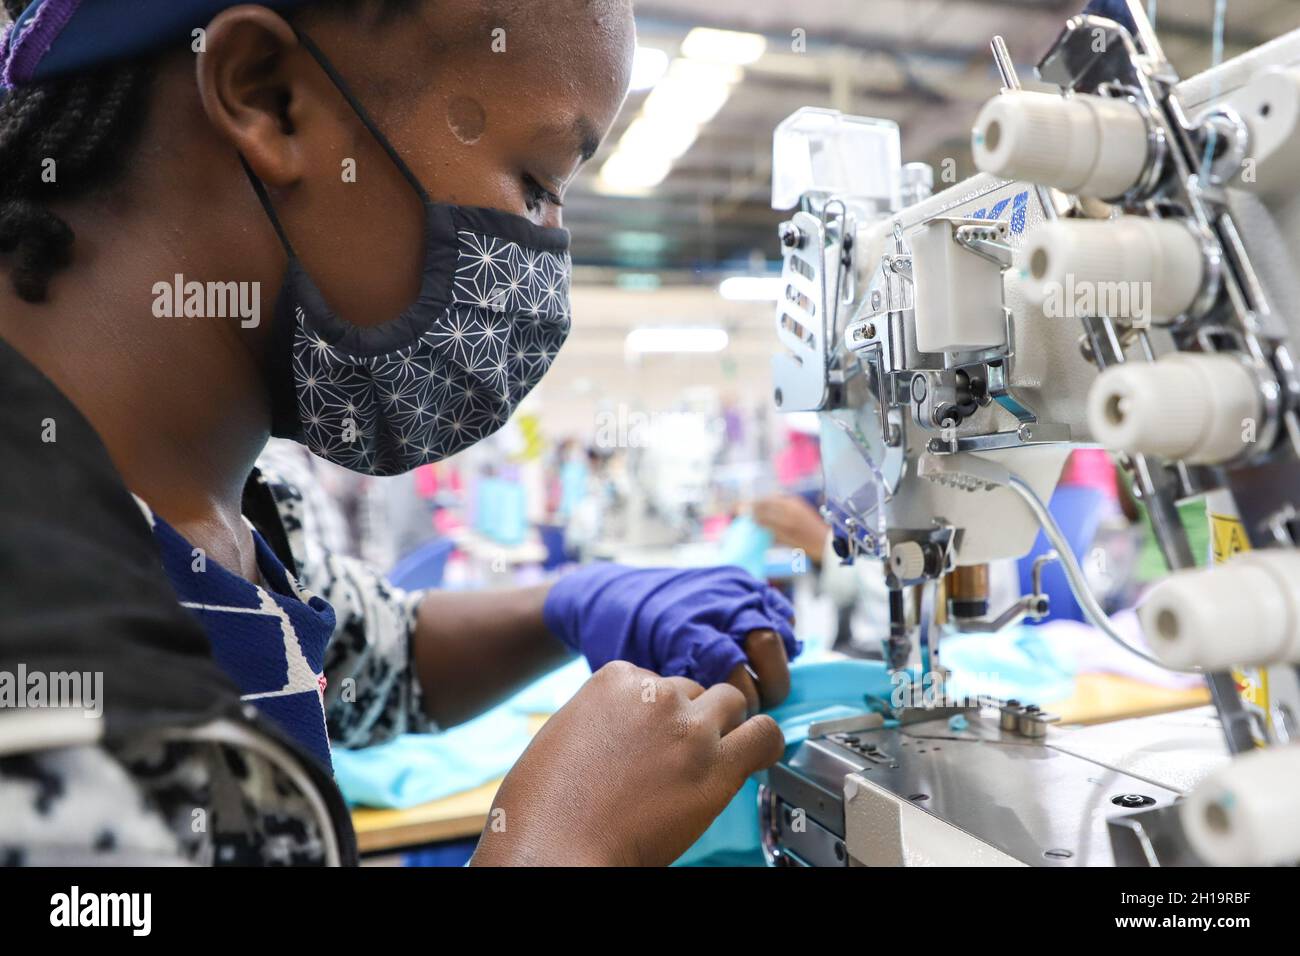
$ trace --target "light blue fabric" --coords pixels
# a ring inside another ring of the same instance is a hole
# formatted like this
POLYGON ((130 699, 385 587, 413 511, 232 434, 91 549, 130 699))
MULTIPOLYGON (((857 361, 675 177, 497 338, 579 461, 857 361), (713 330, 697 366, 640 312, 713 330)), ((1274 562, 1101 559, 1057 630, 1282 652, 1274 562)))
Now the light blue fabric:
POLYGON ((591 670, 584 658, 577 658, 531 684, 501 706, 517 714, 532 715, 549 715, 559 710, 574 696, 591 675, 591 670))
POLYGON ((360 750, 333 749, 335 779, 350 805, 383 808, 406 808, 473 789, 508 772, 530 742, 527 717, 501 706, 465 724, 441 734, 404 735, 387 744, 360 750))
MULTIPOLYGON (((872 701, 889 700, 893 689, 891 679, 882 662, 838 659, 797 662, 791 666, 791 692, 785 703, 768 712, 782 726, 788 753, 807 737, 809 726, 815 721, 834 719, 877 709, 872 701)), ((674 865, 681 866, 760 866, 764 863, 759 843, 758 780, 752 777, 705 833, 674 865)))
POLYGON ((766 565, 766 552, 772 547, 774 539, 772 533, 749 517, 741 516, 733 520, 724 533, 720 542, 716 564, 738 566, 760 580, 765 579, 766 565))
POLYGON ((479 480, 476 490, 475 530, 491 540, 504 546, 517 546, 526 539, 528 527, 526 493, 519 481, 498 477, 484 477, 479 480))
POLYGON ((581 460, 568 460, 561 466, 560 475, 561 498, 558 511, 560 518, 567 520, 573 515, 588 493, 589 475, 586 463, 581 460))
POLYGON ((940 645, 941 660, 951 673, 946 689, 956 697, 970 697, 981 695, 1043 703, 1064 699, 1073 693, 1078 667, 1073 657, 1052 640, 1052 628, 1016 626, 995 634, 953 634, 945 636, 940 645))
POLYGON ((406 808, 476 788, 506 774, 530 742, 527 716, 554 713, 572 697, 591 674, 585 660, 577 659, 536 681, 503 704, 472 721, 439 734, 407 734, 390 743, 361 750, 333 749, 335 779, 350 805, 379 808, 406 808))

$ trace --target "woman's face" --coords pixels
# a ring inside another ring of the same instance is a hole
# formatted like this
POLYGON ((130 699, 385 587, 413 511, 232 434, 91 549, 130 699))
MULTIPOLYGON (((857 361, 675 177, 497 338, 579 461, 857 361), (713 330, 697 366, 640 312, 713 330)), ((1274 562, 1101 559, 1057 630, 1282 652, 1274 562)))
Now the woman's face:
MULTIPOLYGON (((364 25, 333 14, 310 14, 295 21, 322 50, 435 201, 509 211, 544 226, 561 226, 563 193, 610 128, 625 97, 636 40, 628 0, 535 0, 484 4, 479 0, 430 0, 411 12, 364 25)), ((261 157, 270 157, 263 173, 295 250, 337 313, 357 325, 382 324, 401 312, 416 296, 424 253, 424 210, 410 186, 314 60, 292 44, 259 60, 260 24, 245 25, 232 15, 233 25, 215 41, 208 64, 199 68, 204 104, 217 132, 216 151, 243 152, 257 169, 261 157), (224 68, 222 55, 239 62, 224 68)), ((241 202, 240 216, 256 208, 241 202)))
POLYGON ((424 12, 393 20, 382 29, 383 44, 347 42, 356 32, 334 21, 322 46, 335 37, 349 47, 340 69, 375 113, 404 157, 436 200, 506 210, 548 226, 560 226, 562 195, 584 162, 591 158, 618 113, 626 92, 636 42, 633 21, 627 0, 546 0, 508 4, 509 16, 496 16, 478 2, 428 3, 424 12))

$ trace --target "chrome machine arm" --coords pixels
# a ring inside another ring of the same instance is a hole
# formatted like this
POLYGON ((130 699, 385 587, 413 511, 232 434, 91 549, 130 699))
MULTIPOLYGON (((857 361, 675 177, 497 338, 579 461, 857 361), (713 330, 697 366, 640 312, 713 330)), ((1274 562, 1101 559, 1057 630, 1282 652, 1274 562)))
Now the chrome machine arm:
MULTIPOLYGON (((790 155, 841 155, 834 170, 811 161, 799 212, 782 228, 786 292, 776 323, 785 352, 773 362, 778 407, 821 414, 827 517, 844 560, 880 559, 891 591, 890 666, 942 678, 937 641, 945 628, 982 633, 1047 610, 1040 594, 1025 595, 1004 611, 989 613, 986 564, 1027 553, 1041 524, 1056 543, 1046 501, 1072 446, 1100 443, 1118 454, 1146 506, 1172 575, 1154 590, 1140 614, 1152 652, 1166 667, 1205 671, 1233 761, 1185 801, 1176 792, 1108 810, 1116 860, 1280 861, 1300 859, 1300 829, 1278 823, 1300 803, 1293 737, 1300 714, 1300 384, 1294 358, 1300 332, 1300 30, 1190 80, 1180 83, 1138 1, 1130 0, 1136 32, 1097 16, 1072 17, 1037 70, 1059 93, 1025 92, 999 39, 992 44, 1005 88, 976 119, 972 148, 982 174, 933 196, 927 168, 901 165, 891 124, 802 111, 778 129, 777 168, 790 155), (1198 571, 1176 505, 1206 495, 1225 537, 1223 567, 1198 571), (1233 784, 1237 772, 1253 784, 1291 778, 1287 810, 1233 784), (1293 840, 1251 841, 1262 825, 1293 834, 1293 840)), ((766 801, 840 772, 864 782, 870 769, 827 738, 774 773, 766 801)), ((1093 623, 1119 641, 1071 558, 1066 575, 1093 623)), ((826 830, 852 850, 847 795, 826 830)), ((1008 849, 995 835, 976 833, 976 844, 1008 849)), ((1025 843, 1019 837, 1010 856, 1026 863, 1025 843)), ((954 757, 954 773, 980 774, 954 757)), ((913 819, 907 803, 888 811, 913 819)))

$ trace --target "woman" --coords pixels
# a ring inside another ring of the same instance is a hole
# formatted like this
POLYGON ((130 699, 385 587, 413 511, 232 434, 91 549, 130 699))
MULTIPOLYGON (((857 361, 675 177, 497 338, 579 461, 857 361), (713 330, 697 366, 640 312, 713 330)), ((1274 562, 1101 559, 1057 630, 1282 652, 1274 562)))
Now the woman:
MULTIPOLYGON (((482 595, 388 594, 368 570, 325 556, 307 566, 293 547, 297 493, 253 465, 270 435, 297 439, 318 455, 367 474, 394 474, 451 454, 496 430, 549 366, 568 329, 568 235, 560 227, 563 190, 609 130, 624 98, 635 39, 628 0, 554 0, 526 5, 458 0, 137 0, 127 20, 111 0, 5 1, 17 23, 4 44, 6 99, 0 109, 0 244, 11 274, 0 315, 0 348, 15 457, 34 472, 15 484, 2 545, 15 568, 0 643, 44 653, 75 629, 51 607, 65 601, 105 636, 79 651, 106 671, 109 702, 149 700, 139 678, 147 670, 175 712, 222 700, 222 681, 233 681, 249 721, 306 758, 307 776, 327 773, 330 745, 362 746, 406 730, 455 724, 481 711, 576 650, 600 670, 546 726, 501 788, 476 863, 668 863, 693 841, 751 773, 778 759, 782 737, 771 719, 746 715, 788 691, 787 656, 798 652, 785 602, 735 570, 676 572, 591 567, 551 587, 482 595), (190 617, 161 606, 139 535, 148 533, 174 595, 190 617), (33 488, 76 479, 58 509, 33 488), (57 556, 58 573, 32 566, 33 538, 57 556), (131 669, 145 633, 151 662, 131 669), (22 423, 51 420, 57 440, 22 423), (127 489, 140 510, 123 517, 127 489)), ((320 862, 332 837, 310 819, 311 785, 238 741, 113 734, 58 765, 70 791, 101 785, 105 824, 77 817, 32 782, 51 772, 48 754, 0 767, 31 793, 29 814, 0 824, 0 845, 21 863, 76 831, 97 848, 220 862, 320 862)))

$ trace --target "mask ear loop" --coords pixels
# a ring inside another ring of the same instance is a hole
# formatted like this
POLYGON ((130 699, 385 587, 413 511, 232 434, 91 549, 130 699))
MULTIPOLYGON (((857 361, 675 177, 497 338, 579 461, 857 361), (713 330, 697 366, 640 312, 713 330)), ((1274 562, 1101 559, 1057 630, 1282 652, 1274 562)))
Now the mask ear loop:
POLYGON ((287 255, 292 260, 296 261, 297 257, 289 238, 274 208, 267 190, 264 184, 252 169, 245 157, 240 153, 239 159, 254 191, 287 255))
POLYGON ((352 91, 347 83, 309 36, 295 27, 295 33, 300 43, 317 62, 377 143, 381 146, 394 164, 426 204, 431 204, 431 200, 422 184, 410 169, 352 91))
MULTIPOLYGON (((432 201, 423 185, 410 169, 352 91, 346 82, 311 38, 298 28, 294 27, 295 34, 300 44, 318 64, 374 139, 379 144, 402 175, 417 193, 426 206, 431 205, 432 201)), ((275 210, 265 185, 252 169, 242 152, 239 156, 244 170, 280 241, 291 259, 297 258, 288 236, 275 210)))

